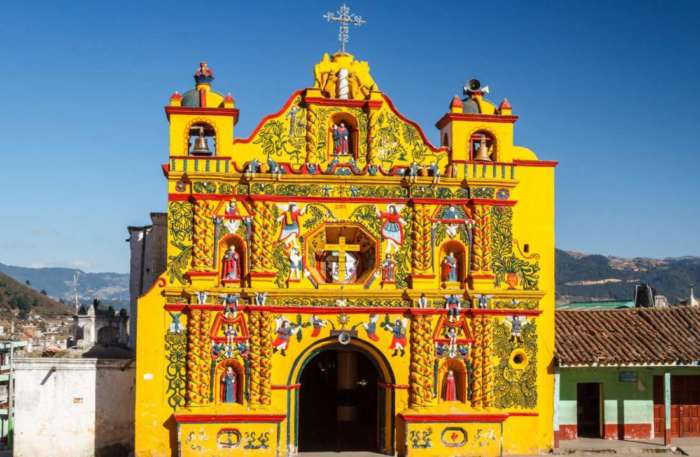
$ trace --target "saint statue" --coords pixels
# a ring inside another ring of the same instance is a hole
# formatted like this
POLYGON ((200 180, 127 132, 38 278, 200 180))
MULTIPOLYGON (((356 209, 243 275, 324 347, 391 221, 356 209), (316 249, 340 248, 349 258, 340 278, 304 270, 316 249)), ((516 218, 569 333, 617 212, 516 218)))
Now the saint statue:
POLYGON ((456 385, 454 373, 452 370, 449 370, 445 378, 445 383, 443 396, 443 400, 448 401, 457 401, 456 389, 456 385))
POLYGON ((222 274, 224 280, 236 280, 240 279, 240 256, 237 252, 234 246, 230 246, 228 250, 223 257, 222 274))
POLYGON ((236 388, 237 378, 232 366, 227 366, 225 372, 222 376, 221 381, 221 396, 222 402, 227 403, 234 403, 237 401, 236 394, 236 388))
POLYGON ((349 154, 349 130, 346 126, 344 122, 340 122, 340 123, 336 125, 334 124, 332 128, 333 141, 334 145, 334 155, 345 155, 349 154))
POLYGON ((443 259, 442 268, 442 280, 450 282, 454 282, 458 281, 458 267, 457 260, 452 251, 443 259))
POLYGON ((395 263, 392 258, 391 254, 386 254, 385 259, 382 264, 382 281, 386 283, 391 283, 395 282, 395 263))
POLYGON ((300 280, 301 276, 302 262, 302 258, 299 252, 299 249, 295 247, 292 247, 289 254, 290 266, 290 273, 289 280, 300 280))

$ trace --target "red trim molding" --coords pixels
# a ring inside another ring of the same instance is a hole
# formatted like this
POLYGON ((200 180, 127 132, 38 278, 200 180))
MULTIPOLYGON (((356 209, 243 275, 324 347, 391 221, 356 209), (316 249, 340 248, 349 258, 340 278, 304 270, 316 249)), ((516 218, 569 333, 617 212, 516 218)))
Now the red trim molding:
POLYGON ((216 277, 218 273, 215 271, 189 271, 185 274, 189 277, 203 277, 207 278, 212 277, 216 277))
POLYGON ((558 161, 536 160, 526 160, 514 159, 512 164, 519 166, 544 167, 555 167, 558 165, 558 161))
POLYGON ((165 112, 169 121, 171 114, 186 115, 197 115, 220 116, 229 116, 234 118, 234 125, 238 122, 239 110, 235 108, 197 108, 185 107, 165 106, 165 112))
POLYGON ((351 108, 363 108, 368 107, 372 109, 376 109, 381 107, 382 101, 357 100, 351 99, 335 99, 316 97, 305 97, 304 102, 308 104, 312 104, 326 106, 353 107, 351 108))
POLYGON ((212 414, 208 415, 202 414, 197 415, 181 414, 174 414, 173 417, 178 424, 187 423, 278 423, 282 421, 286 418, 286 414, 263 414, 259 415, 245 414, 212 414))
MULTIPOLYGON (((322 315, 331 314, 377 314, 381 313, 394 315, 398 314, 423 315, 447 315, 447 309, 398 307, 348 307, 326 306, 264 306, 243 304, 238 306, 239 311, 251 310, 281 313, 316 314, 322 315)), ((463 308, 460 313, 471 316, 478 315, 503 316, 538 316, 542 314, 542 310, 506 309, 485 309, 463 308)), ((224 304, 202 304, 172 303, 164 305, 164 310, 178 312, 185 310, 202 310, 219 311, 224 309, 224 304)))
POLYGON ((270 278, 275 277, 277 273, 275 272, 251 272, 249 273, 251 278, 270 278))
POLYGON ((502 414, 420 414, 399 414, 406 422, 413 423, 434 423, 457 422, 492 422, 500 423, 506 420, 510 416, 506 413, 502 414))
POLYGON ((454 113, 447 113, 441 118, 435 124, 438 129, 441 129, 450 122, 455 121, 487 122, 500 123, 514 123, 518 120, 518 116, 510 115, 496 115, 476 114, 454 113))
POLYGON ((303 90, 297 90, 291 95, 287 101, 279 111, 275 113, 270 114, 264 117, 258 124, 248 138, 233 139, 233 144, 242 143, 249 143, 257 134, 266 122, 277 117, 281 116, 289 107, 296 98, 298 96, 302 94, 303 90))

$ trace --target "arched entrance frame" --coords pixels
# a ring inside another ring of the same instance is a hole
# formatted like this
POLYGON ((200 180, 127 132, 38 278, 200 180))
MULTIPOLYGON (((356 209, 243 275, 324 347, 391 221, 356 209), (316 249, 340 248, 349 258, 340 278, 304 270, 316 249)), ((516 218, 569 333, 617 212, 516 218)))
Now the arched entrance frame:
MULTIPOLYGON (((372 344, 358 338, 353 338, 351 344, 341 345, 336 337, 329 337, 308 346, 294 361, 287 381, 287 385, 299 384, 303 370, 317 355, 328 350, 349 350, 359 352, 367 357, 378 371, 384 384, 392 387, 379 390, 380 415, 379 419, 380 437, 380 449, 390 455, 394 455, 395 425, 395 393, 393 388, 396 383, 394 374, 391 365, 384 355, 372 344)), ((291 450, 292 443, 294 451, 298 450, 299 438, 299 395, 300 389, 288 390, 287 397, 287 447, 291 450), (294 436, 292 442, 291 429, 292 419, 294 423, 294 436)))

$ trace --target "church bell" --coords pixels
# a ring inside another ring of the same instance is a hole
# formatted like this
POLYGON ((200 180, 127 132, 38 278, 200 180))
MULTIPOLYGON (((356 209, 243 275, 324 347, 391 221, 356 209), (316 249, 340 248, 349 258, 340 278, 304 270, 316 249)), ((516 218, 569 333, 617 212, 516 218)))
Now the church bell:
POLYGON ((199 136, 195 140, 190 152, 193 155, 211 155, 212 153, 209 147, 207 139, 204 136, 204 129, 200 127, 199 132, 199 136))
POLYGON ((473 160, 480 161, 491 161, 490 156, 488 148, 486 144, 486 137, 482 136, 480 140, 480 144, 476 154, 473 160))

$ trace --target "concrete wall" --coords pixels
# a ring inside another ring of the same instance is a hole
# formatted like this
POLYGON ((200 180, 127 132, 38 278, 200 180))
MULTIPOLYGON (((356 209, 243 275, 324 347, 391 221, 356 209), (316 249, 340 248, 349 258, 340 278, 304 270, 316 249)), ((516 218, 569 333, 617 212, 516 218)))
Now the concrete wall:
POLYGON ((577 421, 577 383, 602 383, 602 390, 604 426, 604 439, 622 439, 623 429, 625 438, 652 438, 654 434, 653 425, 654 376, 661 376, 667 369, 674 375, 700 375, 700 368, 643 368, 626 367, 622 368, 560 368, 560 390, 559 409, 560 439, 576 439, 577 421), (620 382, 618 374, 622 371, 637 373, 637 382, 620 382))
POLYGON ((134 348, 136 339, 136 322, 137 316, 136 305, 139 297, 148 291, 158 277, 166 270, 167 213, 151 213, 152 225, 141 227, 128 227, 130 248, 130 279, 129 346, 134 348))
POLYGON ((76 359, 18 358, 15 362, 16 389, 15 398, 14 457, 31 457, 47 455, 54 457, 126 457, 133 447, 134 393, 134 362, 129 359, 76 359))

